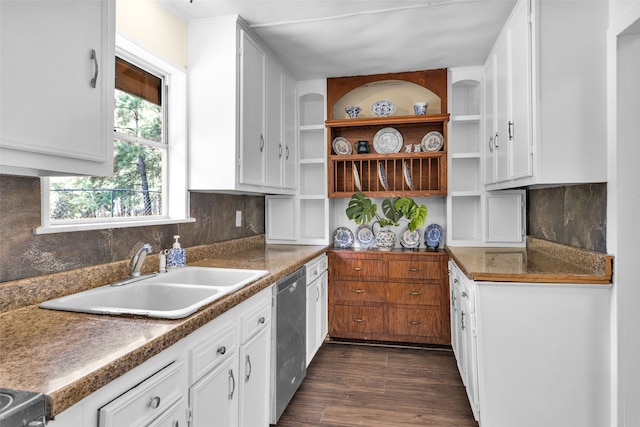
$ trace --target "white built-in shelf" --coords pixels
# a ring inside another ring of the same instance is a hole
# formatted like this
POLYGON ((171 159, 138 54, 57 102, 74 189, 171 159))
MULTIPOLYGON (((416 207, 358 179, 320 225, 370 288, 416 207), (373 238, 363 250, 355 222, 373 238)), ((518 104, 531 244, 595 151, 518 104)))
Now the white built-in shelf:
POLYGON ((478 113, 478 115, 463 115, 451 116, 451 121, 454 122, 467 122, 478 121, 478 123, 481 119, 481 117, 478 113))

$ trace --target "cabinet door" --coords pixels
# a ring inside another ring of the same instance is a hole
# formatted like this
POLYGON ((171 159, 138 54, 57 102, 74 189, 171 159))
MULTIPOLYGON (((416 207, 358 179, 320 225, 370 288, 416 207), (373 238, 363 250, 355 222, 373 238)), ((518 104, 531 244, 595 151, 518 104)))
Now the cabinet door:
POLYGON ((238 379, 240 392, 239 397, 239 404, 240 408, 239 423, 240 427, 265 427, 269 425, 269 409, 270 363, 270 328, 263 328, 260 332, 245 343, 240 348, 240 375, 238 379))
POLYGON ((531 78, 531 57, 530 28, 527 7, 517 6, 513 24, 508 33, 510 45, 510 113, 508 134, 511 153, 511 168, 510 179, 527 177, 532 175, 532 166, 531 147, 532 143, 531 112, 532 99, 530 86, 531 78))
POLYGON ((297 174, 298 168, 298 146, 296 138, 296 89, 294 80, 285 75, 284 78, 284 146, 283 187, 286 189, 296 189, 298 180, 297 174))
POLYGON ((508 127, 509 116, 508 112, 509 98, 508 53, 507 39, 503 38, 498 44, 496 48, 496 75, 495 88, 496 97, 495 102, 496 122, 496 131, 494 136, 495 164, 495 181, 500 182, 508 180, 509 176, 509 150, 508 127))
POLYGON ((266 85, 265 89, 266 93, 265 107, 266 161, 266 176, 265 185, 269 187, 278 188, 282 187, 282 166, 284 154, 283 133, 283 97, 284 75, 276 63, 270 58, 266 56, 266 85))
POLYGON ((478 394, 479 389, 478 376, 478 351, 476 322, 476 318, 467 305, 462 303, 462 309, 461 313, 464 313, 464 318, 461 325, 463 338, 464 358, 466 378, 466 389, 469 401, 476 420, 478 420, 479 403, 478 394))
POLYGON ((319 326, 318 321, 320 296, 320 289, 317 284, 319 280, 315 280, 307 285, 306 292, 307 292, 306 296, 307 302, 306 301, 307 313, 306 344, 307 366, 309 365, 316 351, 316 344, 318 340, 319 326))
POLYGON ((328 271, 323 272, 318 280, 318 285, 320 289, 319 326, 318 348, 321 346, 324 340, 328 333, 328 271))
POLYGON ((264 89, 265 65, 266 55, 259 45, 243 30, 241 30, 240 81, 240 175, 239 180, 240 184, 264 185, 264 163, 266 143, 264 132, 264 102, 265 96, 264 89))
POLYGON ((25 168, 12 171, 31 175, 111 175, 113 158, 113 124, 115 20, 114 2, 108 0, 98 1, 4 1, 0 2, 1 34, 0 113, 0 167, 10 173, 12 168, 25 168))
POLYGON ((483 98, 484 106, 484 138, 482 142, 482 153, 484 164, 484 184, 490 184, 495 182, 495 164, 494 157, 495 149, 494 145, 495 133, 495 62, 496 60, 495 55, 491 55, 485 65, 483 77, 484 85, 484 94, 483 98))
POLYGON ((493 192, 486 195, 486 242, 510 242, 515 243, 522 242, 525 234, 524 225, 525 191, 515 190, 517 191, 507 191, 493 192))
POLYGON ((238 393, 239 381, 244 380, 238 377, 238 359, 237 352, 235 357, 231 357, 204 376, 189 389, 189 400, 192 413, 192 427, 232 427, 238 425, 238 393))

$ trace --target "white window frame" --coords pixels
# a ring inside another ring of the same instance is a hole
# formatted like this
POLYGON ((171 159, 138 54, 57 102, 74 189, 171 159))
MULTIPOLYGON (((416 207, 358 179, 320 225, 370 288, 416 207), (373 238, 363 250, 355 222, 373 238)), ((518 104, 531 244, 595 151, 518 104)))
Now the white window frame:
POLYGON ((86 219, 52 223, 50 219, 50 179, 45 177, 41 178, 41 226, 34 229, 34 234, 45 234, 89 230, 95 230, 195 222, 194 218, 189 217, 189 202, 187 184, 187 126, 186 73, 151 53, 120 35, 116 35, 116 55, 127 61, 161 75, 168 86, 168 122, 165 126, 169 143, 167 154, 167 174, 165 174, 166 214, 161 216, 141 217, 86 219))

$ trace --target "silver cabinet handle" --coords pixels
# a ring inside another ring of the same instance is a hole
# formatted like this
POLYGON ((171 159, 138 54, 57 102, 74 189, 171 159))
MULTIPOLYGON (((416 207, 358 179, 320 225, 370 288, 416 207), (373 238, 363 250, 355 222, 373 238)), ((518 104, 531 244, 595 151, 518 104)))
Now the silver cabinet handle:
POLYGON ((461 329, 463 330, 465 329, 464 318, 465 313, 463 310, 461 313, 461 329))
POLYGON ((494 137, 494 147, 497 149, 499 149, 498 140, 499 136, 497 132, 494 137))
POLYGON ((492 152, 494 151, 494 139, 492 135, 489 139, 489 151, 492 152))
POLYGON ((230 369, 229 372, 229 379, 231 387, 228 397, 229 400, 232 400, 235 390, 236 383, 235 385, 235 380, 232 369, 230 369))
POLYGON ((453 281, 455 281, 453 282, 457 284, 458 282, 459 284, 459 280, 456 278, 455 277, 453 281))
POLYGON ((152 398, 151 398, 148 403, 148 406, 153 409, 157 409, 160 406, 161 398, 157 396, 152 398))
POLYGON ((468 295, 467 293, 463 291, 461 295, 461 296, 466 298, 468 295))
POLYGON ((225 346, 222 346, 218 348, 217 353, 221 355, 224 355, 225 354, 227 349, 226 348, 225 346))
POLYGON ((316 296, 316 301, 320 301, 319 300, 321 296, 321 293, 320 288, 316 287, 317 297, 316 296))
POLYGON ((91 88, 96 88, 97 81, 99 70, 99 69, 96 52, 95 49, 91 49, 90 52, 90 59, 92 59, 93 60, 95 69, 93 78, 90 80, 90 84, 91 88))
POLYGON ((250 378, 252 371, 252 366, 249 355, 246 355, 246 359, 245 361, 247 372, 246 376, 245 377, 245 382, 248 382, 250 378))
POLYGON ((285 152, 286 152, 286 156, 285 157, 287 161, 289 158, 290 153, 288 145, 286 145, 285 152))
POLYGON ((264 146, 265 144, 264 137, 261 133, 260 137, 259 146, 260 152, 263 152, 264 146))
POLYGON ((266 320, 264 316, 262 316, 258 319, 258 323, 260 324, 264 324, 266 320))
POLYGON ((511 121, 509 121, 508 124, 508 138, 509 140, 513 140, 513 127, 514 123, 511 121))
POLYGON ((282 158, 283 151, 282 147, 282 143, 279 143, 279 158, 282 158))

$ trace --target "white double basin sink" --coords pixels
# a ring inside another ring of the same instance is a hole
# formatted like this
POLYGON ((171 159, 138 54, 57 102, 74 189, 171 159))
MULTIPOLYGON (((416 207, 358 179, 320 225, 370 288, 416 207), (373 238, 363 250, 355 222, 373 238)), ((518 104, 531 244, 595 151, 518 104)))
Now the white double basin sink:
POLYGON ((40 308, 87 313, 117 315, 125 314, 168 319, 177 319, 187 317, 202 307, 219 299, 268 274, 267 270, 255 270, 199 267, 186 267, 146 277, 117 286, 108 285, 50 300, 40 304, 40 308))

